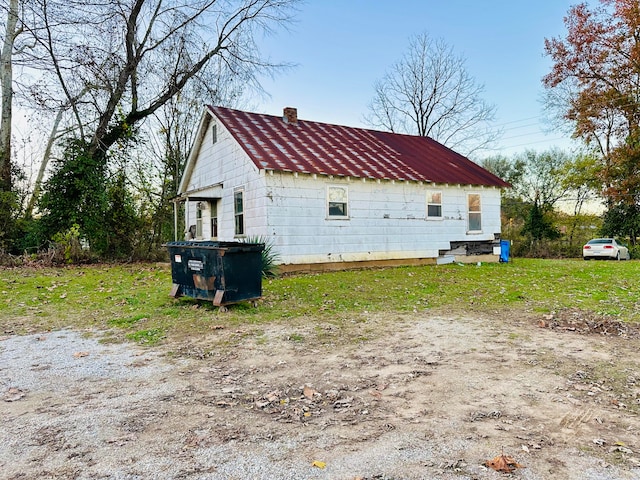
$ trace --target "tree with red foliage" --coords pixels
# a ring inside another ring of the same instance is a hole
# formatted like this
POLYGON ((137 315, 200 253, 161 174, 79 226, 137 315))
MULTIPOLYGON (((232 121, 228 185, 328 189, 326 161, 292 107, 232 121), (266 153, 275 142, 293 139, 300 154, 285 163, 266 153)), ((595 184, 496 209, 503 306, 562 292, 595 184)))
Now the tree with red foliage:
POLYGON ((584 3, 571 7, 565 19, 567 30, 566 38, 545 39, 545 50, 554 62, 551 72, 543 78, 544 86, 550 89, 560 88, 565 93, 565 118, 574 123, 574 135, 590 143, 595 142, 606 157, 612 149, 630 136, 635 136, 640 128, 640 6, 636 0, 600 0, 600 7, 591 9, 584 3))
POLYGON ((592 8, 583 3, 571 7, 565 19, 567 33, 565 38, 545 39, 545 50, 554 62, 550 73, 542 79, 546 88, 555 91, 562 100, 562 114, 574 127, 574 135, 600 151, 603 164, 601 171, 604 191, 609 208, 622 203, 633 204, 640 200, 640 176, 629 174, 638 171, 640 156, 640 5, 637 0, 600 0, 599 5, 592 8))

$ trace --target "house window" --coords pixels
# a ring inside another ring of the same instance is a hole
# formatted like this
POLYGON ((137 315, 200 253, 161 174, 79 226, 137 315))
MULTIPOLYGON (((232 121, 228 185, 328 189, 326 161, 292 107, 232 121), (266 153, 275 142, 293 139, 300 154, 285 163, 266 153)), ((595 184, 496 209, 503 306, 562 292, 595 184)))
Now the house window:
POLYGON ((234 204, 235 226, 235 235, 238 236, 244 235, 244 212, 243 189, 238 189, 234 191, 234 204))
POLYGON ((195 235, 197 239, 201 239, 203 236, 203 218, 204 214, 203 213, 206 208, 204 202, 198 202, 196 210, 196 231, 195 235))
POLYGON ((337 186, 329 186, 327 190, 327 209, 329 218, 348 218, 348 191, 347 187, 337 186))
POLYGON ((211 128, 212 138, 212 142, 214 145, 217 141, 217 125, 214 123, 211 128))
POLYGON ((211 209, 211 238, 217 238, 218 236, 218 202, 217 200, 212 202, 211 209))
POLYGON ((468 194, 468 232, 480 232, 482 228, 481 221, 481 198, 480 194, 468 194))
POLYGON ((427 194, 427 219, 438 219, 442 218, 442 193, 439 191, 428 191, 427 194))

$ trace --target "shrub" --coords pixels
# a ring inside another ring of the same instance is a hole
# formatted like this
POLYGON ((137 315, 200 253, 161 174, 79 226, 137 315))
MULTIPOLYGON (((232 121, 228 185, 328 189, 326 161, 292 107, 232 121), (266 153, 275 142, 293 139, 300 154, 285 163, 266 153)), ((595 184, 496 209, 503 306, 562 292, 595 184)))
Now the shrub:
POLYGON ((271 238, 263 236, 252 236, 244 239, 244 243, 251 243, 264 244, 264 248, 262 252, 262 274, 263 278, 272 278, 277 276, 278 270, 278 265, 280 260, 280 256, 275 249, 273 241, 271 238))
POLYGON ((54 262, 62 260, 65 263, 69 264, 86 262, 89 258, 88 252, 83 249, 80 234, 80 225, 74 224, 66 231, 57 233, 53 236, 54 262))

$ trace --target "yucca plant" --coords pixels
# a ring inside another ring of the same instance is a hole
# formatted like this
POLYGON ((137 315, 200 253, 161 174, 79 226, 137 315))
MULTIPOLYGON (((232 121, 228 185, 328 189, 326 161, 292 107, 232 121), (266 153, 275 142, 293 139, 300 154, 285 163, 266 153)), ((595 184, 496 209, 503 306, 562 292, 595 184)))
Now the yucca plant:
POLYGON ((264 244, 264 248, 261 253, 262 255, 262 274, 263 278, 272 278, 277 276, 278 272, 278 265, 280 258, 279 253, 275 250, 275 246, 272 238, 264 236, 250 236, 243 239, 243 243, 264 244))

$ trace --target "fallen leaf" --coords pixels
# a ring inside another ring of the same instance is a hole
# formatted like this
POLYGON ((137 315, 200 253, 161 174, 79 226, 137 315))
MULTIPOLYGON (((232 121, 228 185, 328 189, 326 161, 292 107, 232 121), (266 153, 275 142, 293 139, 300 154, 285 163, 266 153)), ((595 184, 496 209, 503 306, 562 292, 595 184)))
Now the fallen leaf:
POLYGON ((327 463, 316 460, 314 462, 313 460, 312 466, 315 467, 322 469, 324 469, 326 466, 326 464, 327 463))
POLYGON ((72 355, 76 358, 79 358, 89 356, 89 352, 85 351, 78 351, 80 352, 76 352, 72 355))
POLYGON ((307 385, 305 385, 303 389, 303 395, 308 399, 313 399, 314 394, 317 393, 313 388, 307 385))
POLYGON ((524 466, 518 463, 511 457, 502 454, 502 455, 497 456, 492 459, 485 462, 485 466, 489 467, 493 469, 498 472, 511 473, 517 468, 524 468, 524 466))

